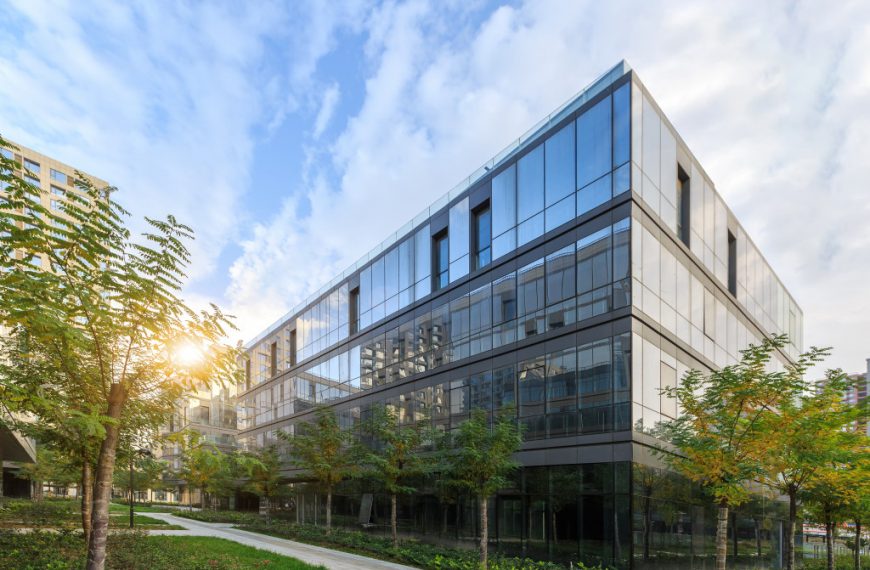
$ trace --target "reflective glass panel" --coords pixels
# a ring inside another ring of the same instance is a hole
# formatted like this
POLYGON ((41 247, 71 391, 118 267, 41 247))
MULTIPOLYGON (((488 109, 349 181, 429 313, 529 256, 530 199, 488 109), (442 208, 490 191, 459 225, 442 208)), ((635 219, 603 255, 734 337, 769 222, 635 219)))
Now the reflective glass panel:
POLYGON ((516 223, 516 165, 512 165, 493 178, 492 183, 492 232, 494 236, 498 236, 515 227, 516 223))
POLYGON ((544 180, 544 152, 543 145, 539 145, 518 160, 517 171, 517 221, 523 221, 537 214, 543 210, 544 202, 544 194, 543 190, 544 180))
POLYGON ((630 105, 630 83, 626 83, 614 92, 612 96, 613 100, 613 166, 616 167, 628 162, 630 151, 630 116, 631 112, 630 105))
POLYGON ((572 122, 548 138, 545 143, 545 190, 546 206, 551 206, 575 191, 575 148, 574 123, 572 122))
POLYGON ((577 167, 578 187, 583 187, 611 170, 611 103, 610 98, 606 98, 591 108, 578 118, 577 125, 577 167))

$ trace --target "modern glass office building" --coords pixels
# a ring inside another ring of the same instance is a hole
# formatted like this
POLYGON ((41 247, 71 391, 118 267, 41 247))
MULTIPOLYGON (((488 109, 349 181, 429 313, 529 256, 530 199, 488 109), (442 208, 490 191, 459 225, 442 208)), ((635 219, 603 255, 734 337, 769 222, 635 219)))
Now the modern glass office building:
MULTIPOLYGON (((449 431, 467 418, 471 409, 512 410, 525 428, 525 442, 518 458, 525 466, 490 505, 494 549, 551 559, 596 562, 620 568, 703 567, 713 549, 715 511, 693 487, 665 472, 650 450, 649 428, 680 413, 675 403, 659 394, 691 368, 709 370, 735 362, 741 349, 771 333, 788 333, 792 342, 778 356, 780 366, 800 353, 803 315, 632 69, 624 62, 611 69, 305 303, 248 343, 245 382, 239 393, 240 444, 249 448, 274 443, 279 429, 292 434, 316 403, 333 405, 346 429, 353 429, 373 404, 393 406, 403 423, 424 422, 449 431)), ((400 522, 407 531, 461 539, 475 536, 474 501, 443 502, 424 491, 402 500, 400 522)), ((749 565, 769 565, 779 556, 777 505, 760 500, 735 515, 732 549, 749 565)), ((356 517, 361 492, 349 487, 338 508, 356 517)), ((299 497, 300 518, 317 516, 313 497, 299 497)))

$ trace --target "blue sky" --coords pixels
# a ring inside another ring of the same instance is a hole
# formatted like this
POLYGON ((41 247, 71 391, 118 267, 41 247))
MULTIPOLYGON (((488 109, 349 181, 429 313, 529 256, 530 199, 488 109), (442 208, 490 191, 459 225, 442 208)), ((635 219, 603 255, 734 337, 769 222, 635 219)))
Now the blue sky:
POLYGON ((195 260, 186 294, 193 303, 217 302, 238 316, 239 337, 248 339, 355 260, 622 57, 635 68, 805 312, 807 344, 834 345, 833 365, 859 371, 870 354, 867 332, 870 321, 870 189, 870 112, 866 109, 870 94, 870 6, 865 2, 721 2, 537 1, 511 3, 413 0, 405 2, 131 2, 0 0, 0 134, 107 179, 120 188, 119 199, 138 218, 173 213, 196 228, 195 260))

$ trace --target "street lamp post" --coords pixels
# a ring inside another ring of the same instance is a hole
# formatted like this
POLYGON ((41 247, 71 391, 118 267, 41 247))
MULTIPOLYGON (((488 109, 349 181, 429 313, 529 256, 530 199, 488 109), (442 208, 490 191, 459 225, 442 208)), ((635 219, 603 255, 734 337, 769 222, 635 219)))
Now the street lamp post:
POLYGON ((129 487, 130 492, 129 501, 129 528, 133 529, 134 527, 134 455, 138 455, 142 457, 151 457, 152 453, 146 449, 138 449, 134 451, 131 450, 130 458, 129 487))

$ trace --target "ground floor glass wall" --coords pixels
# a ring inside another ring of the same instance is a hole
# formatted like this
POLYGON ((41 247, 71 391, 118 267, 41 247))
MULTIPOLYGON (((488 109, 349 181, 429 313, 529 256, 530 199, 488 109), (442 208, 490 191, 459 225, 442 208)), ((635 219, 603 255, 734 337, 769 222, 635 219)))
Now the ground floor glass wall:
MULTIPOLYGON (((491 549, 508 555, 570 563, 600 564, 605 568, 676 569, 710 569, 714 568, 716 506, 688 481, 662 470, 628 462, 594 464, 527 467, 516 473, 511 488, 503 489, 489 505, 491 549)), ((475 548, 478 535, 477 503, 469 497, 436 495, 431 482, 419 481, 421 492, 399 498, 399 531, 403 535, 446 545, 475 548)), ((781 504, 759 496, 732 514, 729 532, 729 563, 735 568, 778 568, 784 511, 781 504)), ((374 534, 389 535, 390 497, 356 481, 344 484, 334 499, 334 520, 337 524, 358 528, 374 534)), ((322 524, 325 520, 325 496, 311 485, 297 485, 288 516, 301 522, 322 524)))

